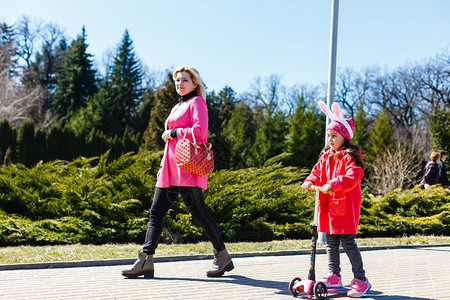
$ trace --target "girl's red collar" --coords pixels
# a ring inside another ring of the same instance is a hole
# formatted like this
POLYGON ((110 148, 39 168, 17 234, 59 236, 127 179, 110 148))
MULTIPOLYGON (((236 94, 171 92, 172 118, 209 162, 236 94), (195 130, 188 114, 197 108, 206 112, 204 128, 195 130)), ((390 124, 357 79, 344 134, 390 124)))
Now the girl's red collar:
POLYGON ((341 159, 343 157, 348 153, 344 150, 333 151, 330 147, 324 154, 325 158, 327 158, 331 156, 334 156, 335 160, 341 159))

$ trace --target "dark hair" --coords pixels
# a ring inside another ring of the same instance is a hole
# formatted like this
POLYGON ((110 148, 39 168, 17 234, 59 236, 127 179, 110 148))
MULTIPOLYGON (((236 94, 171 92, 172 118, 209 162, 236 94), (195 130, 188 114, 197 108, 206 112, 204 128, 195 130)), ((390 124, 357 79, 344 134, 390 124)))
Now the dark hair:
POLYGON ((440 157, 445 156, 447 155, 446 151, 442 150, 438 150, 437 152, 442 156, 440 157))
MULTIPOLYGON (((348 139, 344 138, 344 143, 339 150, 347 152, 348 155, 355 161, 356 165, 360 166, 361 168, 365 169, 365 166, 363 161, 364 157, 361 150, 361 147, 357 145, 352 144, 348 139)), ((324 152, 331 148, 332 147, 328 145, 326 146, 325 146, 321 153, 319 157, 319 161, 324 152)))

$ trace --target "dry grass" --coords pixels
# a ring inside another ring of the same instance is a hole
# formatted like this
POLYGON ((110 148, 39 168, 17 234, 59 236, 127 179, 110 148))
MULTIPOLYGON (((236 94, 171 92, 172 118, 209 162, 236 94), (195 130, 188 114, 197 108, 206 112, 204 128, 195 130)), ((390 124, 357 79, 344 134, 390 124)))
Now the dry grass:
MULTIPOLYGON (((30 263, 64 261, 95 260, 109 259, 132 258, 136 257, 138 250, 143 246, 136 244, 120 244, 86 245, 76 244, 74 245, 42 246, 37 247, 31 246, 4 247, 0 248, 0 264, 7 264, 30 263)), ((230 253, 244 252, 265 251, 296 250, 310 248, 310 240, 284 240, 282 241, 258 242, 234 243, 227 243, 227 248, 230 253)), ((386 246, 409 245, 423 245, 446 244, 450 244, 450 237, 442 236, 422 236, 418 235, 416 236, 393 238, 357 238, 359 246, 386 246)), ((161 244, 158 248, 157 252, 155 256, 167 256, 201 254, 211 254, 212 245, 208 242, 203 242, 194 244, 161 244)), ((324 247, 324 245, 319 245, 319 247, 324 247)))

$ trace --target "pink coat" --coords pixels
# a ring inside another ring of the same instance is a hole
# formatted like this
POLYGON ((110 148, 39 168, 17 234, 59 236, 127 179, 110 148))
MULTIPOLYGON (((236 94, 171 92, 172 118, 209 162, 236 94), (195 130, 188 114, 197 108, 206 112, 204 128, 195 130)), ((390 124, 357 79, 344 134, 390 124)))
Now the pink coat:
POLYGON ((322 186, 328 182, 334 192, 333 194, 324 194, 319 191, 318 224, 318 231, 333 234, 356 234, 358 230, 361 202, 361 181, 363 177, 363 169, 357 165, 349 155, 344 151, 335 152, 330 149, 323 154, 319 161, 313 168, 310 175, 304 180, 311 181, 317 186, 322 186))
MULTIPOLYGON (((207 142, 208 120, 208 114, 206 102, 203 98, 197 96, 180 103, 173 107, 168 117, 165 122, 165 130, 168 130, 177 128, 177 137, 170 140, 166 143, 160 169, 158 173, 156 187, 162 188, 166 188, 170 186, 194 186, 199 187, 204 190, 207 188, 207 176, 200 177, 177 167, 175 157, 175 147, 178 139, 183 138, 185 132, 188 128, 192 128, 198 145, 202 141, 207 142)), ((189 130, 186 137, 192 141, 192 131, 189 130)))

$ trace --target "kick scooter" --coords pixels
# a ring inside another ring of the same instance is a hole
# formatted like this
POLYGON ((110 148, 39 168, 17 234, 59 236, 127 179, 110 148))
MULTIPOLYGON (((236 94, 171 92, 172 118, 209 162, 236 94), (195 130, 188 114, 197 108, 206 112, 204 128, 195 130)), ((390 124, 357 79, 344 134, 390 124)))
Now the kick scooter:
POLYGON ((350 290, 350 286, 345 286, 337 288, 327 288, 324 282, 320 281, 316 281, 315 270, 316 246, 318 236, 317 225, 318 197, 318 193, 323 191, 321 187, 311 185, 309 188, 310 191, 315 191, 316 193, 315 197, 314 218, 313 222, 311 223, 312 227, 312 238, 310 260, 310 267, 307 280, 303 280, 299 277, 294 278, 289 285, 289 292, 295 297, 301 294, 305 294, 314 295, 317 299, 322 300, 326 299, 329 291, 331 293, 346 292, 350 290))

